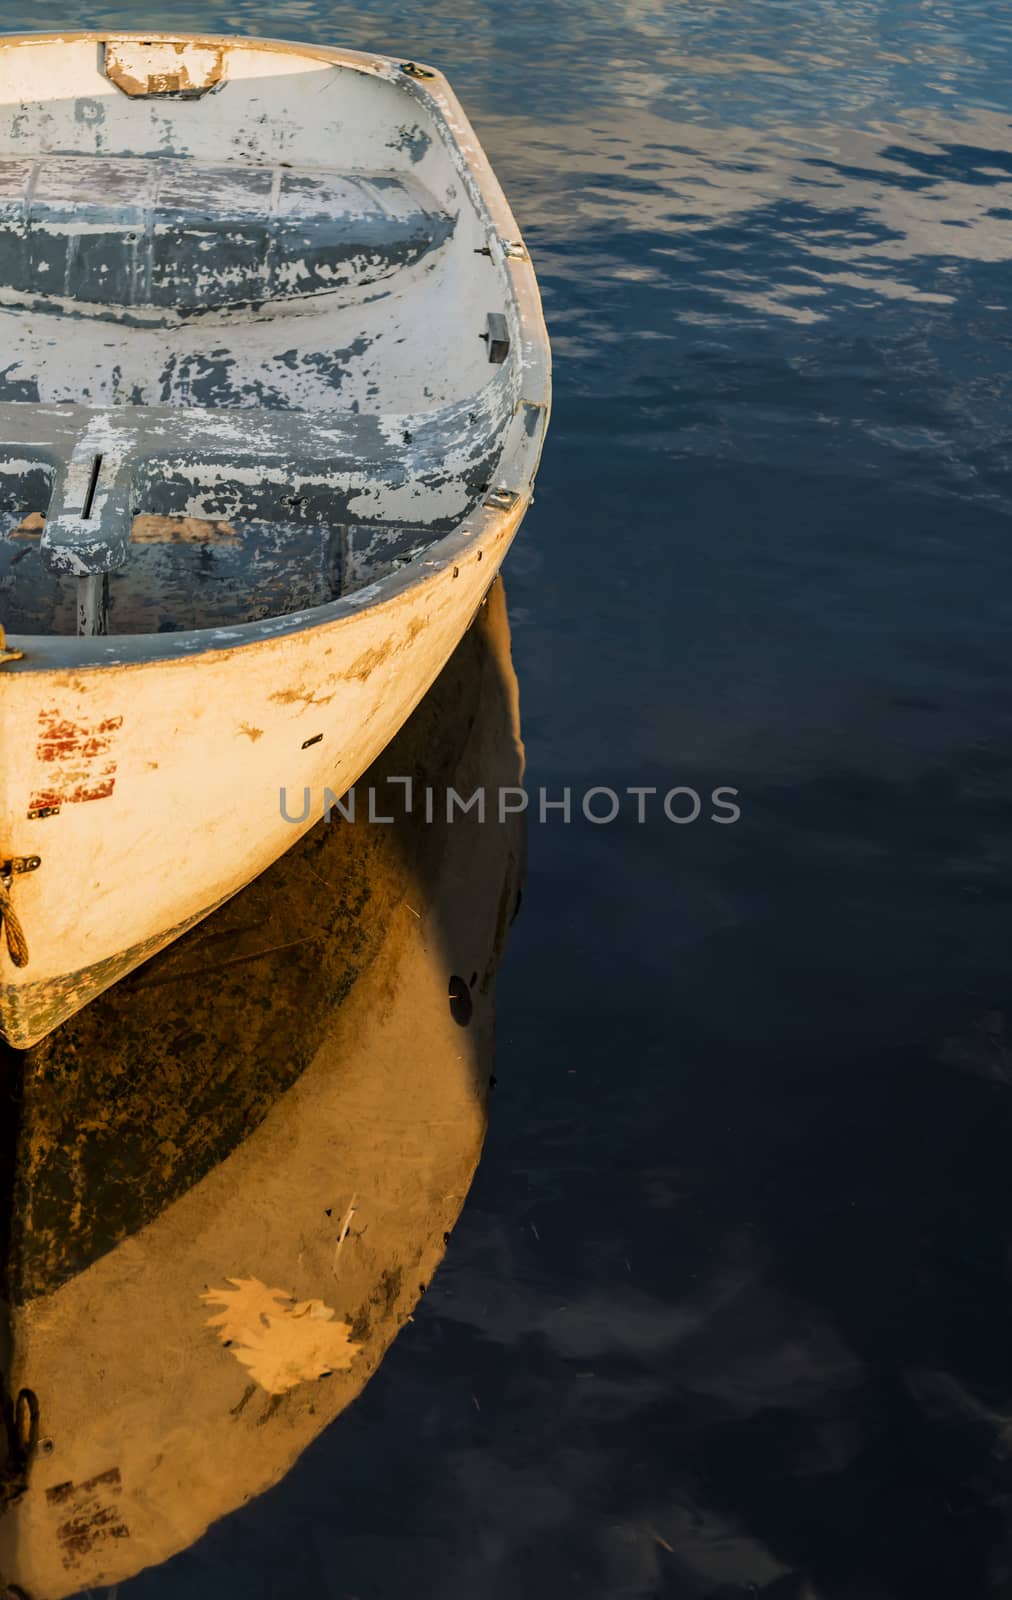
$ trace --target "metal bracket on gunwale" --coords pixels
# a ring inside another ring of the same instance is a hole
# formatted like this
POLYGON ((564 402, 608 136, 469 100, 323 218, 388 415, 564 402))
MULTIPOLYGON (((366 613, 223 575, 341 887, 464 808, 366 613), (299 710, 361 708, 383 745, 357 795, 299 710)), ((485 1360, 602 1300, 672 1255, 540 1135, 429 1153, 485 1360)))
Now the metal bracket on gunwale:
POLYGON ((485 508, 508 511, 512 509, 518 502, 520 498, 518 493, 503 487, 498 487, 486 496, 483 502, 485 508))
POLYGON ((0 879, 9 884, 12 876, 19 875, 36 871, 41 865, 41 857, 37 856, 29 857, 15 857, 0 861, 0 879))
MULTIPOLYGON (((493 234, 495 243, 504 258, 508 258, 529 261, 529 256, 525 246, 519 241, 503 239, 493 234)), ((494 253, 492 245, 490 244, 475 249, 474 253, 492 258, 494 253)))

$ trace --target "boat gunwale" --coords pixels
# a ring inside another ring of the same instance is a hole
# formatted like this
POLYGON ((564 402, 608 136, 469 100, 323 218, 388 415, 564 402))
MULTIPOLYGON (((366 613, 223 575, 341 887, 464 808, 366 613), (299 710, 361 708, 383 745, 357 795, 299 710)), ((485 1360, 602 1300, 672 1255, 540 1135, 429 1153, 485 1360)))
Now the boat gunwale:
POLYGON ((81 637, 6 633, 7 648, 22 652, 19 659, 0 660, 0 672, 6 676, 60 670, 88 671, 225 654, 356 618, 366 609, 376 609, 429 582, 486 541, 508 543, 529 507, 551 407, 551 355, 535 272, 508 201, 464 109, 443 74, 430 65, 415 64, 432 77, 408 76, 397 58, 327 46, 239 34, 214 34, 109 28, 0 34, 0 50, 46 45, 121 40, 219 46, 268 53, 297 54, 386 79, 425 106, 484 226, 517 324, 519 394, 497 466, 495 484, 518 497, 507 510, 481 505, 436 539, 417 560, 343 597, 286 615, 228 626, 164 633, 81 637), (535 441, 526 423, 530 411, 542 413, 535 441))

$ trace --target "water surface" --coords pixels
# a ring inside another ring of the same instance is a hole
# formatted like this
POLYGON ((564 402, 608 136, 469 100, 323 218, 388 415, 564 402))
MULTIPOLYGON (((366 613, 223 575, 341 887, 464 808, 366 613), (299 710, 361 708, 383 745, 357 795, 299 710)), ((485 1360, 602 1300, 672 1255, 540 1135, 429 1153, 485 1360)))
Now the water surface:
POLYGON ((870 0, 391 4, 241 3, 211 10, 0 4, 2 26, 210 26, 373 48, 440 64, 465 102, 513 204, 538 268, 556 357, 556 411, 534 506, 507 570, 531 786, 738 787, 741 822, 675 827, 658 808, 605 825, 532 825, 529 888, 499 988, 499 1079, 485 1159, 441 1273, 367 1392, 272 1494, 217 1527, 193 1550, 120 1590, 134 1600, 313 1594, 344 1600, 554 1600, 563 1595, 691 1600, 966 1600, 1012 1593, 1012 1328, 1009 1154, 1012 1147, 1012 856, 1007 795, 1012 764, 1012 450, 1009 443, 1012 17, 1001 4, 870 0))

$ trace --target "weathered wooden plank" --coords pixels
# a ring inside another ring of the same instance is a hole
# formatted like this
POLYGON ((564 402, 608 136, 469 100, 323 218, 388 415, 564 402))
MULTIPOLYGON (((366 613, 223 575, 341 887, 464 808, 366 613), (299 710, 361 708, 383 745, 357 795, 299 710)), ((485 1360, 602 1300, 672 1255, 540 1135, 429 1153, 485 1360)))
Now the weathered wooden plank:
POLYGON ((87 307, 153 308, 189 312, 254 303, 279 302, 382 282, 439 249, 451 237, 456 223, 416 179, 391 173, 350 175, 318 170, 200 163, 167 159, 69 155, 0 159, 0 303, 6 290, 32 295, 38 308, 59 301, 87 307))

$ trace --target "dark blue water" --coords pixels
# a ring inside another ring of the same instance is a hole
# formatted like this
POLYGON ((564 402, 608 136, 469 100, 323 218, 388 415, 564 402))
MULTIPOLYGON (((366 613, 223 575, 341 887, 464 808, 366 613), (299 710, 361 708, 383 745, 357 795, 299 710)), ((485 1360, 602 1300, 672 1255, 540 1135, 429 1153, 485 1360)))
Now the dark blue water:
POLYGON ((532 786, 734 786, 741 822, 680 826, 630 805, 611 826, 533 824, 528 892, 499 987, 499 1080, 486 1156, 442 1271, 362 1399, 309 1451, 279 1489, 216 1527, 197 1547, 121 1589, 132 1600, 319 1595, 341 1600, 605 1600, 936 1600, 1012 1595, 1012 557, 1012 105, 1012 12, 970 0, 700 0, 331 5, 305 0, 199 9, 32 7, 1 0, 2 26, 215 26, 369 48, 439 63, 465 102, 514 206, 539 271, 556 359, 556 411, 533 510, 506 569, 532 786))

